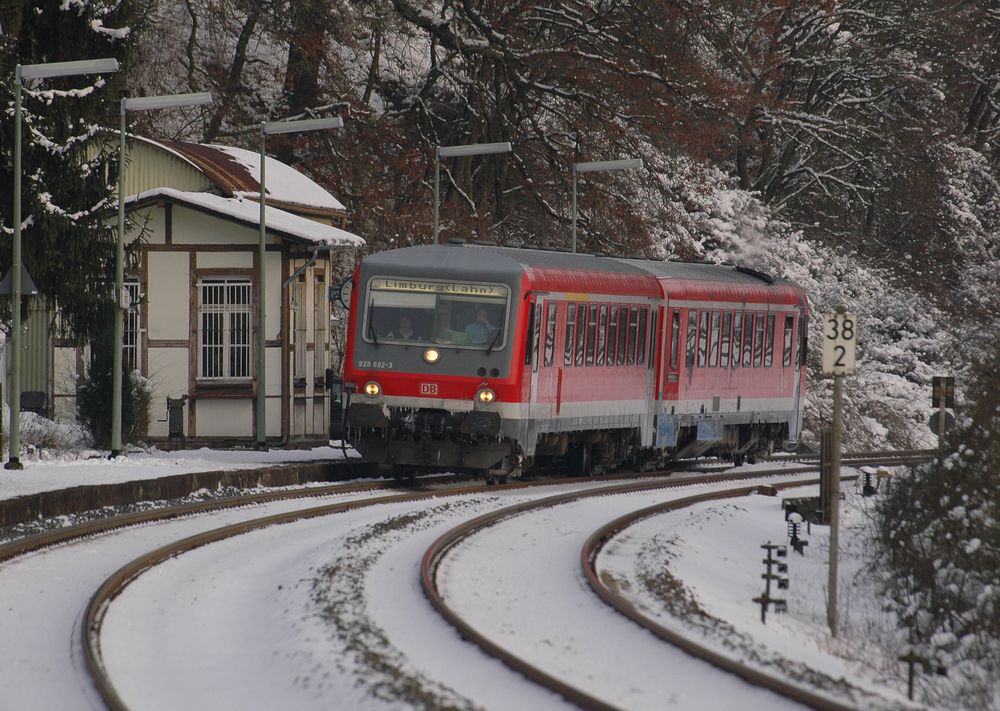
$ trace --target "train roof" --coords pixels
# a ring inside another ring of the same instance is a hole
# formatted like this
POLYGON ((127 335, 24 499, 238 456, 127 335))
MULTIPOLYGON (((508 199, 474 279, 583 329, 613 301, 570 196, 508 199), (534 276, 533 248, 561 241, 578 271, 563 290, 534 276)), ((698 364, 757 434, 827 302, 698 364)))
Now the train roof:
POLYGON ((372 254, 365 259, 370 266, 409 269, 431 266, 435 270, 480 272, 484 270, 484 255, 490 255, 487 271, 499 273, 514 274, 523 272, 557 270, 639 276, 651 276, 658 279, 695 281, 764 286, 772 284, 794 286, 790 283, 752 269, 733 265, 696 262, 664 261, 573 253, 538 249, 516 248, 467 243, 461 244, 427 245, 402 248, 372 254))

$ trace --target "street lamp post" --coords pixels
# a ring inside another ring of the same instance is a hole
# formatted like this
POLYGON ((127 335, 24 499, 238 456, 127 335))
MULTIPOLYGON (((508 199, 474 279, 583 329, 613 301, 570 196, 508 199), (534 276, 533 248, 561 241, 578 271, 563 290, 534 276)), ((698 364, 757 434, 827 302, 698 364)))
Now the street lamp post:
POLYGON ((257 333, 258 369, 258 377, 256 399, 256 437, 255 450, 260 451, 267 451, 266 435, 265 390, 266 389, 265 286, 266 225, 265 221, 266 189, 265 184, 266 139, 267 135, 303 132, 318 130, 343 128, 343 120, 338 117, 274 122, 261 122, 260 127, 260 172, 259 176, 260 190, 259 242, 258 249, 258 329, 257 333))
POLYGON ((8 395, 10 418, 9 458, 5 465, 7 469, 23 469, 19 460, 20 438, 20 394, 21 388, 19 367, 21 318, 20 319, 21 277, 21 93, 24 81, 89 74, 96 74, 117 72, 119 68, 118 61, 114 57, 89 60, 23 65, 17 64, 15 72, 15 79, 14 184, 13 221, 14 232, 11 269, 12 287, 12 322, 8 395))
POLYGON ((122 449, 122 375, 123 321, 126 305, 123 297, 124 283, 125 182, 126 164, 126 111, 147 110, 193 106, 211 103, 211 94, 207 92, 191 93, 133 98, 122 96, 120 104, 120 133, 118 189, 118 217, 117 230, 114 314, 113 371, 112 377, 113 389, 111 447, 110 458, 120 456, 122 449))
POLYGON ((592 162, 574 163, 572 167, 572 225, 571 232, 572 236, 571 251, 575 254, 577 243, 577 173, 620 170, 624 169, 641 168, 643 164, 642 159, 633 158, 620 160, 592 162))
POLYGON ((510 141, 484 144, 469 144, 450 146, 439 146, 435 148, 435 154, 433 188, 434 195, 433 200, 432 243, 437 245, 438 239, 439 209, 439 183, 440 161, 443 158, 503 153, 510 152, 512 148, 510 141))

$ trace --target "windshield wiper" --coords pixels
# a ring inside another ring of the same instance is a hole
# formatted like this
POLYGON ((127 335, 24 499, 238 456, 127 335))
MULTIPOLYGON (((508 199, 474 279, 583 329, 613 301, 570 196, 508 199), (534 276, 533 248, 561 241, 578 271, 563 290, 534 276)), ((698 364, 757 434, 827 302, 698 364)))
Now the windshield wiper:
POLYGON ((372 339, 376 348, 379 346, 379 345, 374 325, 374 317, 373 300, 369 305, 369 314, 368 327, 369 335, 372 339))
POLYGON ((493 343, 491 343, 489 348, 485 349, 487 353, 492 353, 494 348, 496 348, 498 343, 500 342, 500 337, 503 332, 503 328, 497 328, 497 335, 493 336, 493 343))

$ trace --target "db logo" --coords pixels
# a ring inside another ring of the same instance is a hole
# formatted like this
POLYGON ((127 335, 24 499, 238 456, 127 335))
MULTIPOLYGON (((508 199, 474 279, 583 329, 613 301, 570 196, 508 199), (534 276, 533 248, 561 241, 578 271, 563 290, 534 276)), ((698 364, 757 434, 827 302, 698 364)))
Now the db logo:
POLYGON ((420 395, 438 395, 438 385, 435 383, 420 383, 420 395))

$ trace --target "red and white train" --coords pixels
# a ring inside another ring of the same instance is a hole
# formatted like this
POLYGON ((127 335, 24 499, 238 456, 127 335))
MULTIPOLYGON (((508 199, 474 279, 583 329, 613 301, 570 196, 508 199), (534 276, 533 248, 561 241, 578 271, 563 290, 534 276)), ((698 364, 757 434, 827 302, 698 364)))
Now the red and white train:
POLYGON ((799 438, 809 300, 800 287, 739 266, 645 260, 471 244, 449 244, 392 250, 365 257, 354 275, 344 372, 347 438, 367 459, 402 477, 422 468, 483 471, 490 482, 517 475, 530 465, 561 458, 585 473, 629 463, 639 466, 675 457, 715 454, 741 462, 747 456, 799 438))

